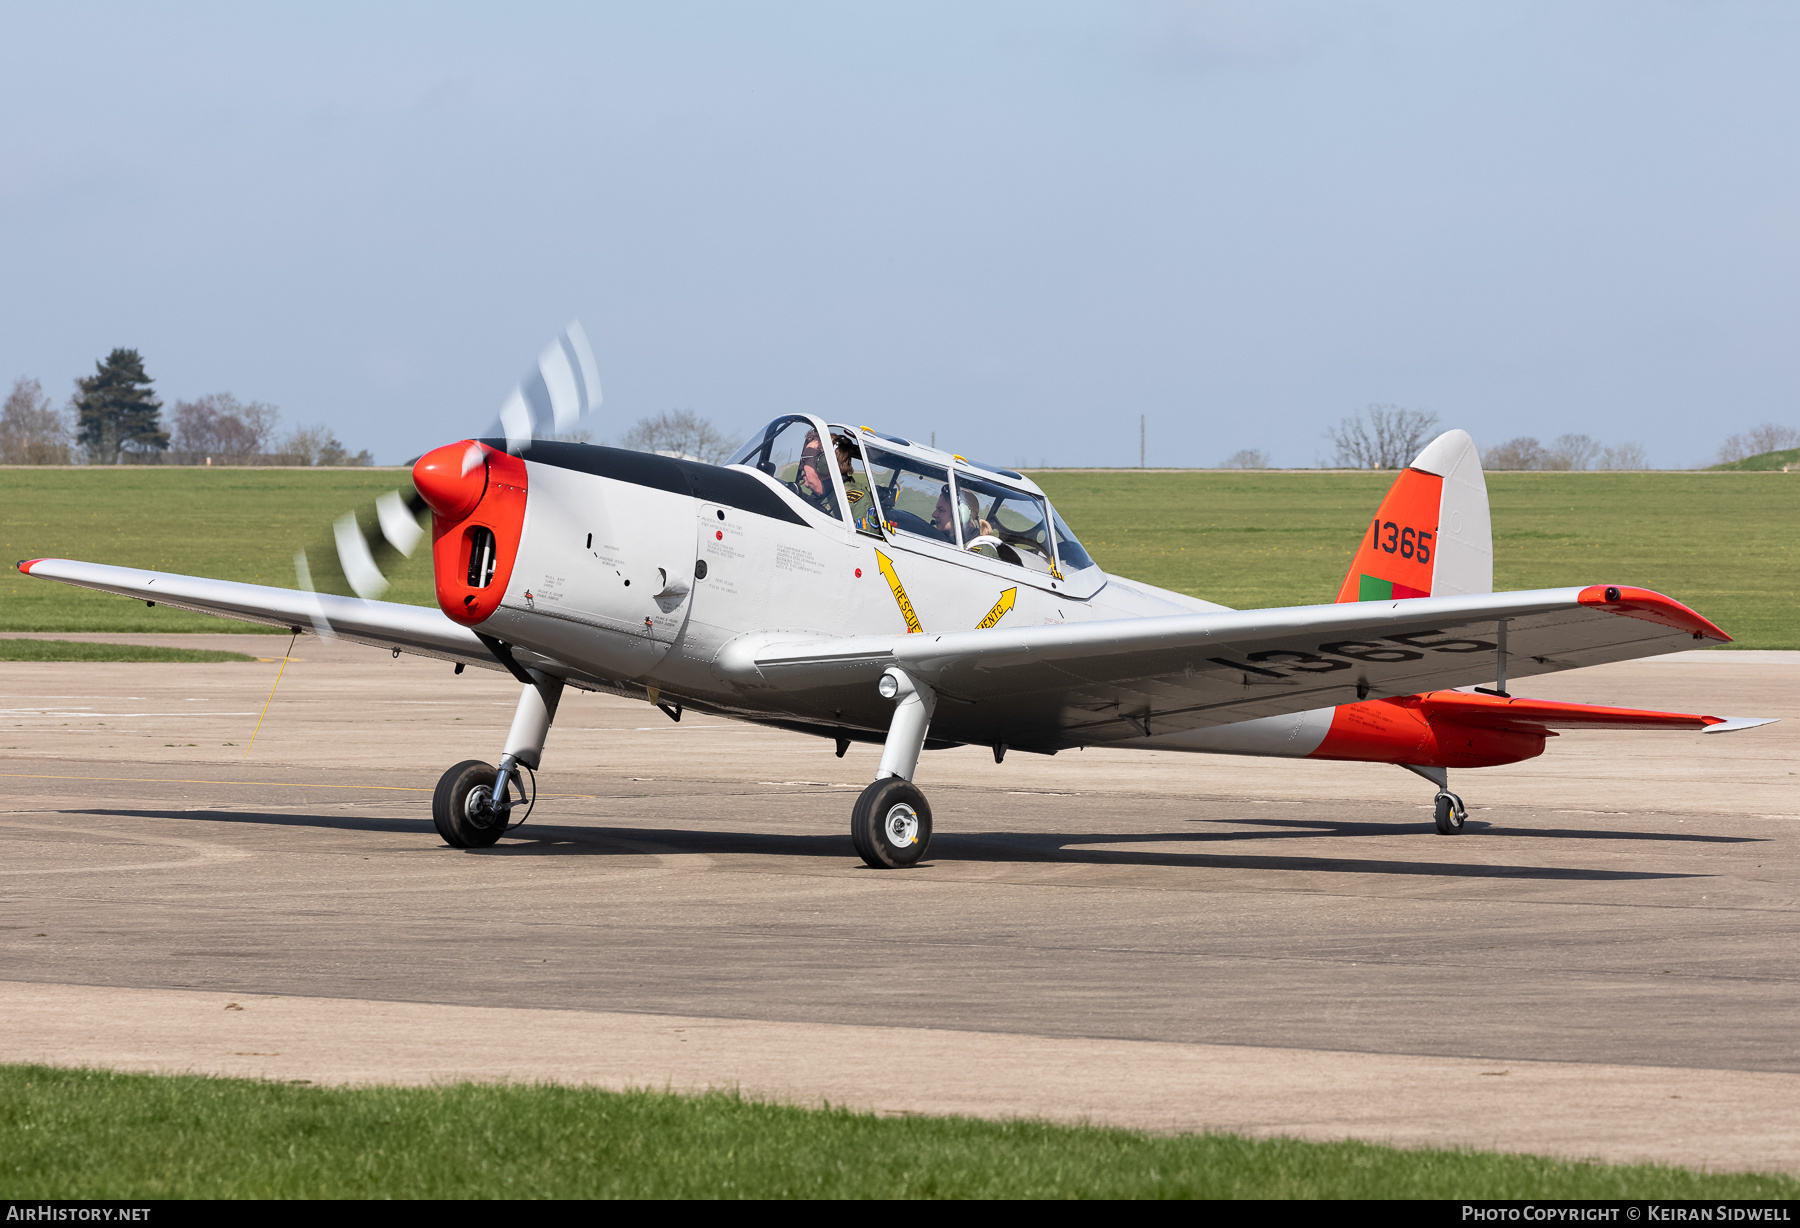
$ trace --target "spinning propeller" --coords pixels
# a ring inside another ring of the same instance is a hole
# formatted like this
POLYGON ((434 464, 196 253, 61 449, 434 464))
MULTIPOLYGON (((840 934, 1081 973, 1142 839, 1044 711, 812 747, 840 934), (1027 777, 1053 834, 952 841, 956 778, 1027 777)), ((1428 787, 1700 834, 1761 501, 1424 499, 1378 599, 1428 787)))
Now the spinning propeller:
MULTIPOLYGON (((425 501, 410 484, 405 489, 387 492, 376 499, 373 508, 347 512, 334 523, 331 547, 296 553, 295 562, 299 586, 306 591, 351 594, 369 601, 380 597, 391 585, 385 574, 399 558, 411 557, 427 532, 418 519, 429 510, 425 501)), ((596 362, 581 324, 576 320, 546 347, 500 409, 496 434, 504 435, 507 451, 516 455, 527 450, 534 439, 566 433, 602 402, 596 362)))

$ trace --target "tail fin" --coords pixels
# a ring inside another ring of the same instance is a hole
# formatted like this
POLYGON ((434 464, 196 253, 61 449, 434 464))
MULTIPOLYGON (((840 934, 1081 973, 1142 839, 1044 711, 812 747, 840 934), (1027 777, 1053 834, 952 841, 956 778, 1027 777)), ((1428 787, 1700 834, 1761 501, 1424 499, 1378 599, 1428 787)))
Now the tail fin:
POLYGON ((1492 591, 1492 542, 1487 494, 1477 451, 1468 433, 1454 429, 1435 438, 1392 484, 1361 544, 1337 596, 1337 602, 1488 593, 1492 591))

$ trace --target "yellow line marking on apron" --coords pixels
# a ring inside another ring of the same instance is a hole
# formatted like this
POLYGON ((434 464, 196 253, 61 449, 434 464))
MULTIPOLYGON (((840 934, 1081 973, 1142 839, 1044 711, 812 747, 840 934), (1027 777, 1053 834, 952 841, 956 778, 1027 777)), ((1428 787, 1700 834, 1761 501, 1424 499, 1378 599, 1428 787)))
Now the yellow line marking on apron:
POLYGON ((243 758, 247 759, 273 698, 276 689, 285 670, 285 666, 291 658, 292 647, 297 640, 298 629, 296 628, 291 638, 290 643, 283 657, 270 693, 250 739, 245 748, 243 758))

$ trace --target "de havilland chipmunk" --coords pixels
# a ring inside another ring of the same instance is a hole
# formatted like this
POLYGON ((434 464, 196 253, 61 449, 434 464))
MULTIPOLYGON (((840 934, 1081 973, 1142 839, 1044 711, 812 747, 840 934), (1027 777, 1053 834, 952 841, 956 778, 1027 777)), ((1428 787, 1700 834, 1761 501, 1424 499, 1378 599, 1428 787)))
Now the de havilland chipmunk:
POLYGON ((852 807, 851 842, 870 867, 907 867, 927 856, 932 809, 915 780, 922 750, 967 745, 1036 755, 1092 747, 1383 762, 1406 768, 1434 783, 1437 832, 1461 833, 1466 813, 1447 772, 1533 758, 1560 729, 1613 728, 1730 731, 1765 721, 1531 700, 1508 693, 1512 679, 1728 642, 1725 631, 1672 598, 1621 583, 1494 593, 1487 492, 1474 443, 1459 429, 1438 436, 1400 473, 1369 524, 1334 604, 1240 611, 1105 573, 1029 477, 866 427, 797 412, 774 419, 723 465, 533 437, 537 425, 564 431, 599 401, 599 377, 578 324, 553 343, 501 414, 502 438, 460 440, 425 453, 412 467, 413 496, 384 495, 366 532, 352 514, 337 523, 335 556, 353 596, 320 591, 302 554, 299 589, 285 589, 59 559, 21 561, 26 574, 173 607, 269 624, 511 673, 522 690, 497 766, 469 759, 445 771, 432 802, 436 830, 452 847, 490 846, 529 812, 547 737, 566 687, 647 700, 677 721, 688 710, 783 728, 884 749, 874 778, 852 807), (426 509, 438 609, 384 602, 379 559, 420 546, 426 509))

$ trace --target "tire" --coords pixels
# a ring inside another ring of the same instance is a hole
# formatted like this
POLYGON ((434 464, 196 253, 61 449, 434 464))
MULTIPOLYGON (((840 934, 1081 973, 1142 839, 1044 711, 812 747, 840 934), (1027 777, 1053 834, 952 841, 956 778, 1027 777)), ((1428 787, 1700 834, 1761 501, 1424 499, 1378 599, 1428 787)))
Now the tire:
POLYGON ((455 848, 477 848, 492 846, 507 829, 504 819, 478 817, 469 813, 468 804, 471 794, 480 789, 492 790, 498 775, 496 767, 481 761, 468 760, 449 768, 439 780, 433 797, 432 812, 435 827, 445 843, 455 848))
POLYGON ((872 783, 859 795, 853 811, 851 829, 853 845, 866 864, 876 869, 903 868, 916 864, 926 856, 932 833, 932 820, 929 806, 922 791, 906 780, 896 777, 887 777, 872 783))
POLYGON ((1457 835, 1463 832, 1466 813, 1455 795, 1440 791, 1435 798, 1435 818, 1437 833, 1444 835, 1457 835))

